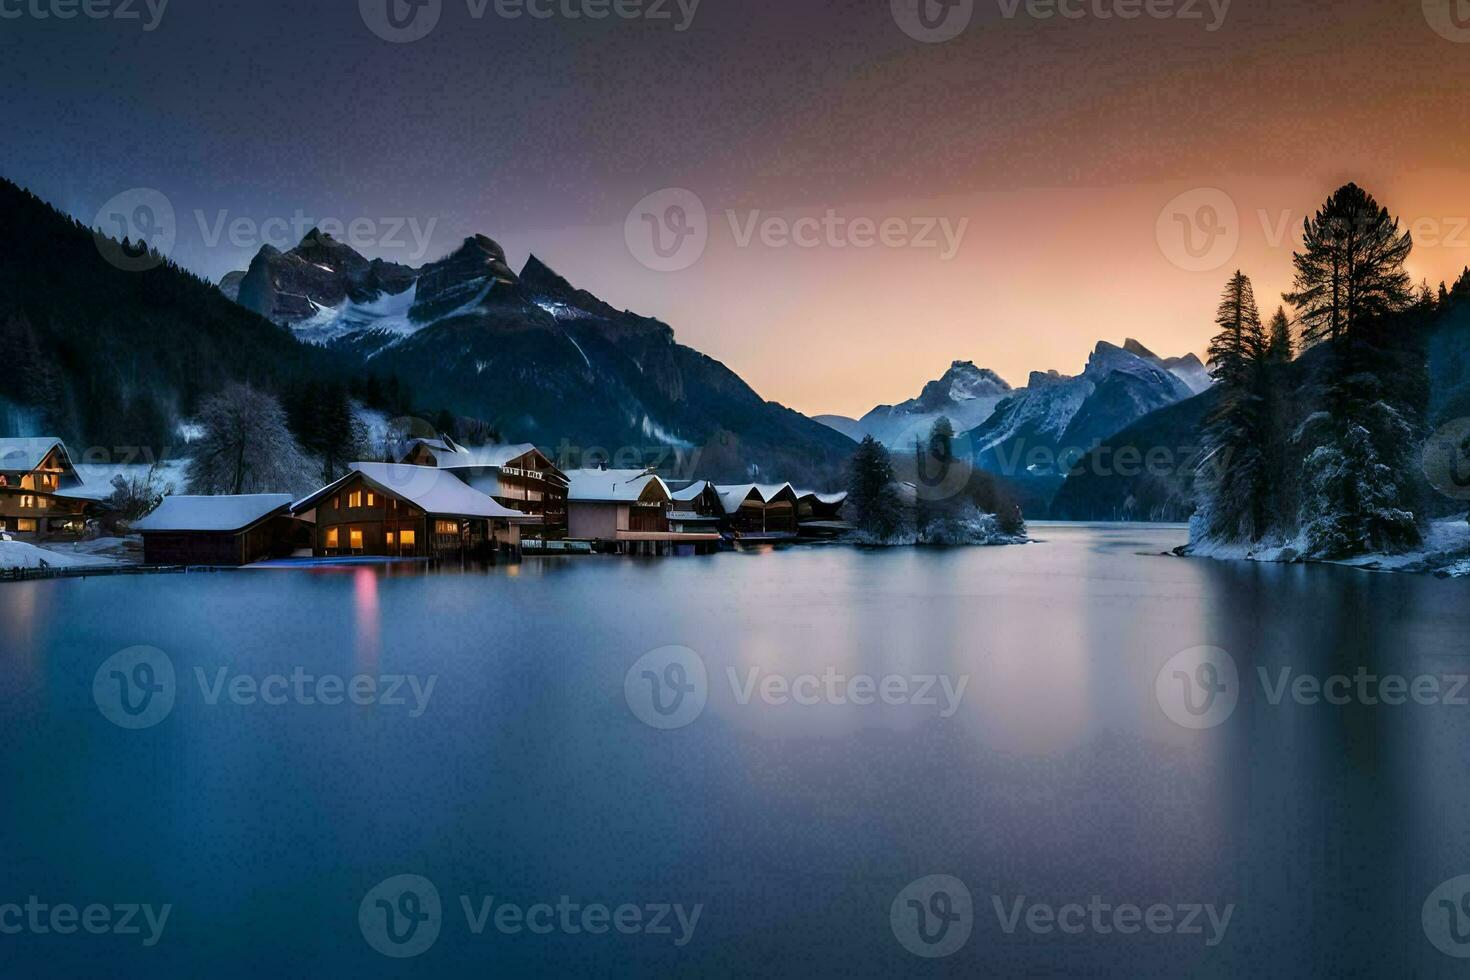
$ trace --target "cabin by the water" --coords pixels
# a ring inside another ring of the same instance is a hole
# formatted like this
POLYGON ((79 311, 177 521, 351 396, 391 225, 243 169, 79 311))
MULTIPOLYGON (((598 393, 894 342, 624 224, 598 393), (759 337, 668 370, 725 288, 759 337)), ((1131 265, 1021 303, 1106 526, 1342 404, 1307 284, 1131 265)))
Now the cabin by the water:
POLYGON ((548 540, 560 540, 568 535, 567 502, 569 487, 567 475, 532 444, 484 446, 472 449, 460 446, 446 436, 435 439, 415 439, 402 451, 400 463, 436 467, 451 472, 469 486, 508 508, 540 519, 535 536, 548 540))
POLYGON ((569 534, 571 538, 593 541, 604 550, 625 554, 661 555, 682 551, 697 552, 715 550, 722 537, 713 526, 686 530, 683 521, 676 530, 671 521, 673 495, 667 483, 649 470, 613 470, 600 468, 569 471, 569 534))
POLYGON ((278 494, 232 496, 168 496, 155 511, 132 526, 143 536, 145 564, 159 565, 241 566, 269 558, 282 558, 311 547, 312 531, 310 524, 291 514, 292 496, 278 494))
POLYGON ((99 515, 104 511, 103 497, 92 493, 79 476, 65 446, 58 438, 0 438, 0 530, 17 539, 35 541, 79 539, 85 532, 88 519, 99 515))
POLYGON ((356 463, 349 474, 292 505, 293 514, 315 525, 313 551, 319 557, 378 557, 431 558, 451 555, 484 556, 502 552, 519 553, 523 531, 541 527, 541 517, 508 508, 463 482, 456 474, 436 467, 400 464, 356 463))

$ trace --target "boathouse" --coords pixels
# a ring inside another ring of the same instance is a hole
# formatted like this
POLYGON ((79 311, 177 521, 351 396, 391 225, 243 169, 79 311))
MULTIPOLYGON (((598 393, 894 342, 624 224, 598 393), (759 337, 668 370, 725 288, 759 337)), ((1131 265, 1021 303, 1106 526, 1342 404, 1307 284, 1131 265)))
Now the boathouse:
POLYGON ((154 565, 240 566, 271 557, 285 557, 311 547, 312 536, 309 524, 291 514, 291 495, 262 494, 237 496, 167 496, 158 508, 132 526, 143 536, 145 564, 154 565))

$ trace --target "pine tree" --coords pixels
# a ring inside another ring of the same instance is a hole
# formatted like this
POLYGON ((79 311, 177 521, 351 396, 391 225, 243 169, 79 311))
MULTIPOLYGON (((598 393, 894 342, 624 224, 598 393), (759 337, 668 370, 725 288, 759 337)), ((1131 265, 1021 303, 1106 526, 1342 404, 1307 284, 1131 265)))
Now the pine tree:
POLYGON ((1267 470, 1265 452, 1268 436, 1263 404, 1267 346, 1249 277, 1238 270, 1227 283, 1215 320, 1219 330, 1210 343, 1212 375, 1220 385, 1220 403, 1205 420, 1203 461, 1197 485, 1202 496, 1197 525, 1199 536, 1209 540, 1257 542, 1267 533, 1270 516, 1268 504, 1273 494, 1273 474, 1267 470))
POLYGON ((1399 223, 1373 197, 1351 182, 1333 193, 1314 217, 1304 221, 1303 252, 1294 253, 1295 289, 1284 298, 1297 307, 1306 345, 1339 340, 1367 323, 1402 309, 1410 303, 1410 280, 1403 266, 1413 246, 1409 232, 1399 233, 1399 223))
POLYGON ((1304 252, 1295 254, 1296 289, 1284 298, 1297 306, 1305 343, 1329 345, 1325 362, 1317 367, 1313 388, 1314 411, 1295 433, 1304 462, 1300 521, 1308 552, 1333 559, 1371 551, 1393 551, 1415 546, 1422 540, 1418 519, 1415 455, 1425 398, 1423 354, 1401 314, 1412 305, 1410 280, 1403 267, 1412 249, 1412 237, 1372 197, 1352 183, 1336 191, 1305 227, 1304 252))
POLYGON ((888 541, 900 533, 904 525, 901 501, 897 493, 892 462, 887 449, 870 435, 865 437, 850 461, 850 481, 848 507, 852 515, 854 523, 861 535, 876 542, 888 541))
POLYGON ((1282 364, 1290 362, 1295 357, 1295 347, 1291 332, 1290 322, 1283 307, 1279 306, 1270 323, 1266 354, 1266 359, 1269 363, 1282 364))

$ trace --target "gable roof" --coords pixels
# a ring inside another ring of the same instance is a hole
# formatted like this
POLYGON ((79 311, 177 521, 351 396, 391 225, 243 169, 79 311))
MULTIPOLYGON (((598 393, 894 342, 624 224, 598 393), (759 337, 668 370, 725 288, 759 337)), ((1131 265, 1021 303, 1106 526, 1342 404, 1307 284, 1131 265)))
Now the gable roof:
POLYGON ((293 501, 288 494, 258 494, 234 496, 167 496, 156 510, 133 525, 133 529, 142 532, 234 532, 243 530, 276 513, 284 513, 293 501))
POLYGON ((804 500, 811 499, 828 506, 832 506, 846 502, 849 493, 845 491, 830 493, 824 493, 806 490, 797 491, 798 500, 804 500))
POLYGON ((604 470, 599 468, 571 470, 566 474, 569 482, 568 500, 575 502, 635 502, 641 499, 651 484, 656 484, 662 497, 671 501, 672 495, 666 483, 658 476, 646 470, 604 470))
POLYGON ((358 476, 383 493, 411 503, 428 514, 472 518, 503 519, 521 523, 539 523, 542 518, 506 508, 481 492, 470 487, 452 473, 433 467, 393 464, 360 462, 352 464, 353 472, 292 505, 293 512, 298 513, 311 509, 358 476))
POLYGON ((797 494, 790 483, 776 484, 755 485, 764 501, 768 504, 774 502, 778 497, 787 499, 793 502, 797 501, 797 494))
POLYGON ((758 487, 754 484, 733 485, 717 486, 716 490, 722 508, 726 514, 732 514, 738 511, 745 502, 753 497, 764 504, 764 498, 760 495, 758 487))
POLYGON ((671 496, 674 501, 687 502, 696 500, 709 489, 713 488, 712 484, 707 481, 696 480, 683 489, 671 491, 671 496))
POLYGON ((59 447, 68 469, 75 471, 65 445, 60 439, 53 437, 34 437, 32 438, 8 438, 0 439, 0 471, 32 471, 40 465, 52 449, 59 447))

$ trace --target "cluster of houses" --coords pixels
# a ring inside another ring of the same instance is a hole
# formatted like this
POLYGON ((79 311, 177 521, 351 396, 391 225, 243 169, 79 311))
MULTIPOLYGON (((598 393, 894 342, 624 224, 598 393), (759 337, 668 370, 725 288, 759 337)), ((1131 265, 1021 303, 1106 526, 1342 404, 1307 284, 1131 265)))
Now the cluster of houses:
MULTIPOLYGON (((204 497, 172 496, 132 527, 142 535, 147 564, 239 565, 273 557, 310 555, 319 558, 432 558, 566 550, 648 555, 707 553, 734 544, 828 536, 842 530, 841 511, 846 495, 800 491, 787 484, 716 485, 706 481, 668 481, 652 471, 598 468, 563 471, 532 444, 467 448, 442 437, 409 441, 398 454, 398 463, 354 463, 345 476, 301 499, 279 494, 204 497)), ((76 539, 105 508, 105 498, 85 488, 60 440, 0 440, 0 532, 25 540, 76 539)))

